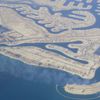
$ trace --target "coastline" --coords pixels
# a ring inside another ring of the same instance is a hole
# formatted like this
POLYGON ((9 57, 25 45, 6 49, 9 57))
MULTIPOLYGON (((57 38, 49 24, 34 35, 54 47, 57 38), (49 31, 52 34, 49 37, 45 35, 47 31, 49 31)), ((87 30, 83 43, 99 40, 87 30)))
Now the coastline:
POLYGON ((99 83, 95 83, 90 85, 80 85, 74 84, 70 85, 68 84, 64 86, 65 93, 66 92, 73 94, 83 95, 87 95, 94 94, 100 92, 100 82, 97 82, 99 83))
POLYGON ((24 47, 1 47, 0 50, 0 54, 6 55, 7 56, 11 58, 19 60, 27 64, 32 65, 37 65, 41 67, 45 67, 46 66, 47 68, 51 68, 58 69, 63 71, 68 72, 74 75, 78 75, 83 78, 88 79, 92 79, 94 77, 96 69, 98 68, 96 67, 95 69, 87 67, 83 67, 84 65, 85 64, 81 64, 70 59, 62 56, 56 53, 51 52, 46 50, 44 50, 38 47, 34 47, 30 46, 28 47, 22 46, 24 47), (77 66, 76 68, 74 65, 74 64, 77 66))

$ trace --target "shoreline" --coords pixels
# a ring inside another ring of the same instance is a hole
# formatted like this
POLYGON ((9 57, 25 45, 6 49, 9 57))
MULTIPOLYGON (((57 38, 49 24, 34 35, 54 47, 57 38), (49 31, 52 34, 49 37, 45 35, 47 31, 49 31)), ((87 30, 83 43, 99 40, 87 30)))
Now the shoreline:
POLYGON ((88 67, 83 67, 84 64, 81 64, 77 62, 77 63, 74 63, 77 61, 74 61, 68 58, 62 56, 56 53, 53 53, 53 52, 41 49, 42 48, 34 47, 30 46, 30 50, 29 48, 28 50, 29 47, 25 47, 26 46, 22 47, 1 47, 0 50, 0 54, 6 55, 7 56, 11 58, 19 60, 30 65, 37 65, 41 67, 44 67, 57 69, 67 72, 71 73, 72 74, 78 75, 83 78, 88 79, 92 79, 94 77, 96 69, 97 69, 97 66, 94 70, 92 67, 92 69, 88 67), (74 64, 76 64, 76 65, 77 67, 74 66, 74 64))
POLYGON ((70 85, 68 84, 64 86, 65 93, 66 92, 73 94, 83 95, 87 95, 94 94, 100 92, 100 82, 95 83, 90 85, 78 85, 74 84, 70 85))

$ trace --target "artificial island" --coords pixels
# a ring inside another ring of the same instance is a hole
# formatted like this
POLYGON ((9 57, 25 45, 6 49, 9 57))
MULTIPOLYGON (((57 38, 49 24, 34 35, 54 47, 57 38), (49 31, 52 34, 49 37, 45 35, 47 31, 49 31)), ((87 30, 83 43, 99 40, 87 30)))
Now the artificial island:
MULTIPOLYGON (((92 2, 94 1, 92 0, 86 0, 87 7, 83 7, 84 3, 80 0, 80 3, 75 6, 74 4, 74 0, 68 4, 70 5, 64 6, 63 7, 64 1, 64 0, 59 1, 59 0, 54 1, 48 0, 32 0, 39 5, 38 9, 36 9, 32 7, 30 2, 26 2, 20 3, 22 2, 10 3, 0 2, 0 25, 1 29, 6 29, 3 31, 1 31, 0 38, 0 44, 4 46, 0 46, 0 54, 2 54, 11 58, 16 59, 28 64, 37 66, 62 70, 71 74, 80 76, 81 77, 85 79, 92 79, 95 75, 96 71, 100 66, 100 55, 96 54, 96 50, 100 48, 100 28, 92 27, 96 22, 97 21, 95 15, 94 15, 89 11, 91 10, 93 6, 92 2), (45 44, 44 48, 38 47, 34 45, 25 46, 25 44, 35 44, 38 43, 43 43, 45 44), (69 10, 68 15, 64 16, 62 16, 61 10, 65 10, 65 11, 69 10), (56 45, 59 43, 66 43, 66 44, 67 48, 63 47, 64 46, 56 45), (77 49, 77 52, 75 52, 69 49, 77 49), (50 6, 53 10, 53 12, 50 12, 50 6), (57 52, 59 52, 63 54, 64 55, 61 55, 57 52), (79 43, 73 43, 77 41, 79 41, 79 43), (56 52, 52 52, 54 51, 58 51, 56 52)), ((100 92, 100 84, 99 82, 91 85, 81 85, 71 84, 73 85, 67 84, 64 88, 67 93, 68 92, 75 94, 94 94, 92 93, 100 92)), ((100 5, 100 0, 97 0, 98 9, 100 5)), ((99 9, 97 15, 99 15, 100 10, 99 9)))

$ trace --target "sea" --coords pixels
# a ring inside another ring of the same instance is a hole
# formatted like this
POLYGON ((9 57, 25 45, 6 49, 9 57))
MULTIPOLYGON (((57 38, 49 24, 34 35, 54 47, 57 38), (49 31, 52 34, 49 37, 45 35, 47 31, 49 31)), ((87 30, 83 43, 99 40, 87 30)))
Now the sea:
POLYGON ((83 79, 78 76, 72 75, 68 73, 58 70, 51 69, 47 68, 40 68, 37 66, 28 65, 17 60, 12 59, 3 55, 0 55, 0 100, 100 100, 99 96, 100 96, 98 92, 98 94, 86 96, 74 95, 67 93, 64 92, 63 87, 66 83, 73 84, 71 83, 84 84, 91 84, 97 82, 99 82, 100 80, 99 73, 100 75, 100 69, 97 70, 95 77, 91 80, 87 80, 83 79))
MULTIPOLYGON (((69 73, 59 70, 47 68, 41 68, 38 66, 29 65, 15 59, 12 59, 6 56, 2 55, 0 55, 0 100, 100 100, 100 93, 98 93, 91 95, 83 95, 85 96, 79 95, 73 95, 68 93, 64 91, 63 86, 67 84, 71 84, 75 83, 80 85, 81 84, 85 84, 87 85, 98 82, 100 81, 100 68, 97 69, 96 73, 94 78, 90 80, 84 79, 76 75, 73 75, 69 73)), ((23 1, 28 2, 26 1, 31 1, 32 4, 29 3, 32 8, 37 9, 41 6, 35 4, 32 0, 1 0, 0 3, 23 3, 23 1)), ((95 11, 95 10, 99 4, 100 3, 94 2, 98 0, 93 0, 94 8, 89 11, 95 14, 97 20, 96 23, 97 24, 94 24, 92 28, 100 28, 100 24, 99 22, 100 18, 95 11)), ((48 49, 44 48, 46 44, 23 44, 17 46, 38 46, 42 48, 47 50, 48 49)), ((1 26, 0 27, 0 33, 2 33, 10 30, 5 27, 1 26)), ((66 18, 67 13, 69 13, 72 11, 65 12, 67 11, 62 11, 62 16, 65 16, 66 18)), ((95 53, 99 55, 100 55, 100 49, 99 47, 95 53)), ((67 43, 59 44, 61 43, 55 45, 60 45, 66 47, 64 46, 70 43, 67 43)), ((46 6, 53 15, 54 13, 51 9, 50 7, 46 6)), ((75 49, 67 48, 74 52, 77 52, 77 50, 75 49)), ((66 1, 65 5, 69 2, 74 0, 66 0, 66 1)), ((36 20, 35 22, 39 25, 44 27, 46 26, 39 24, 36 20)), ((51 32, 49 28, 47 30, 53 34, 60 34, 51 32)), ((52 51, 58 53, 64 56, 66 56, 61 53, 56 51, 52 51)), ((82 0, 75 0, 73 1, 77 1, 76 4, 77 6, 77 2, 82 0)), ((80 41, 78 41, 74 43, 80 43, 80 41)), ((83 0, 84 4, 86 2, 83 0)), ((70 58, 71 59, 75 60, 76 59, 70 58)), ((83 62, 81 63, 85 63, 87 62, 83 62)), ((23 14, 22 16, 24 16, 23 14)), ((2 46, 4 46, 3 44, 2 46)))

